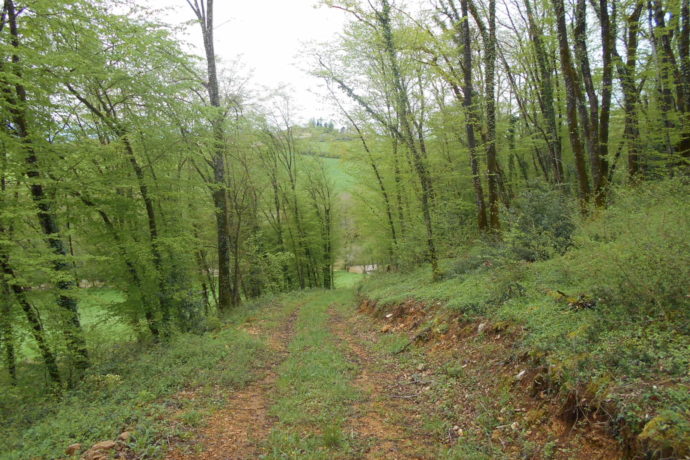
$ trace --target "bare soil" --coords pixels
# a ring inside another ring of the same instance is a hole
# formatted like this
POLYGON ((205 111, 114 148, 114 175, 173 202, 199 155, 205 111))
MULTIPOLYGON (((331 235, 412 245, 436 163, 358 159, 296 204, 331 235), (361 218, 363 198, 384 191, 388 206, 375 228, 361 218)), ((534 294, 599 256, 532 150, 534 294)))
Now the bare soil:
MULTIPOLYGON (((193 445, 180 446, 168 454, 167 460, 234 460, 259 458, 261 444, 267 437, 276 421, 268 412, 272 402, 270 396, 278 376, 275 370, 288 354, 287 347, 293 335, 293 325, 297 315, 293 313, 285 323, 275 332, 269 336, 268 341, 272 357, 261 378, 252 382, 244 388, 232 393, 222 409, 215 412, 205 422, 203 427, 194 440, 193 445)), ((253 326, 246 331, 255 336, 263 333, 257 326, 253 326)))
POLYGON ((419 388, 409 384, 407 374, 392 364, 385 362, 361 344, 376 340, 376 333, 362 322, 361 318, 352 317, 345 319, 331 309, 332 320, 331 325, 333 332, 347 348, 350 359, 357 364, 359 371, 354 383, 366 396, 354 407, 354 415, 350 421, 350 428, 365 447, 363 459, 420 459, 433 458, 430 454, 438 440, 426 436, 410 428, 420 420, 424 409, 419 398, 419 388))

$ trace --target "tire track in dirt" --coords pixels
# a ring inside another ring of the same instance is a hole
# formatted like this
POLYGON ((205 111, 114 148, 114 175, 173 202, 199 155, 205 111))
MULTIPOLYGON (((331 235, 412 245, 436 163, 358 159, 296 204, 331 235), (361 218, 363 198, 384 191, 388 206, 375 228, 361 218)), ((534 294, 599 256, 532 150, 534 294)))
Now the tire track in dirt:
POLYGON ((411 418, 417 417, 419 410, 417 403, 418 395, 398 384, 403 378, 402 373, 367 350, 362 344, 374 340, 376 336, 367 334, 366 330, 352 318, 345 319, 331 307, 331 328, 334 334, 348 349, 348 357, 358 365, 359 373, 353 383, 367 396, 354 405, 354 415, 350 421, 350 428, 365 447, 363 458, 401 460, 435 458, 430 454, 439 443, 419 432, 416 437, 410 429, 411 418))
MULTIPOLYGON (((167 456, 167 460, 235 460, 260 458, 261 453, 261 443, 267 437, 276 421, 268 412, 272 402, 270 396, 273 392, 278 375, 276 369, 288 356, 288 345, 294 333, 294 325, 299 309, 298 307, 279 329, 272 332, 268 339, 268 346, 271 353, 271 359, 265 369, 263 378, 250 383, 245 387, 232 393, 224 407, 213 414, 208 420, 195 441, 196 446, 202 446, 202 450, 197 453, 184 452, 177 449, 167 456)), ((261 334, 259 330, 252 328, 247 331, 254 335, 261 334)))

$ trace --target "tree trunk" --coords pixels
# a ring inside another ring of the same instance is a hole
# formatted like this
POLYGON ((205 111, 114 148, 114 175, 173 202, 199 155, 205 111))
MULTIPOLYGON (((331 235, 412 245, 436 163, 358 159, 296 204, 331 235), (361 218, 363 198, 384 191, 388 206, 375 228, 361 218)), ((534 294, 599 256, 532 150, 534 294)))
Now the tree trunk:
MULTIPOLYGON (((681 113, 683 130, 680 141, 677 147, 678 153, 687 161, 690 157, 690 0, 682 0, 681 8, 680 31, 678 41, 678 50, 680 65, 681 80, 685 97, 685 103, 681 113)), ((690 164, 686 163, 684 167, 685 171, 690 170, 690 164)))
POLYGON ((591 174, 595 198, 598 196, 602 181, 602 171, 599 144, 599 100, 595 88, 591 72, 587 47, 587 27, 586 23, 587 13, 585 0, 577 0, 575 12, 574 42, 575 56, 578 64, 580 81, 576 78, 579 74, 575 73, 575 85, 579 88, 584 87, 586 98, 579 89, 577 93, 577 99, 583 133, 587 141, 587 150, 589 154, 591 174))
POLYGON ((17 365, 14 334, 11 316, 11 309, 10 288, 4 276, 0 282, 0 292, 2 295, 2 299, 0 299, 0 335, 4 349, 6 366, 7 367, 11 385, 16 387, 17 381, 17 365))
POLYGON ((425 160, 416 145, 410 119, 410 104, 403 84, 396 54, 390 20, 390 5, 388 0, 381 0, 382 10, 377 15, 382 31, 385 46, 390 65, 396 99, 396 109, 402 130, 402 136, 413 158, 413 162, 421 187, 421 202, 423 218, 426 230, 428 255, 432 270, 432 276, 435 281, 440 278, 440 270, 438 264, 438 257, 436 252, 431 213, 432 198, 433 190, 430 177, 425 160))
POLYGON ((158 296, 161 309, 163 326, 164 328, 163 334, 167 336, 170 332, 171 304, 167 283, 165 281, 165 270, 163 264, 163 260, 159 245, 159 239, 158 224, 153 201, 150 196, 143 171, 137 160, 132 146, 126 133, 123 131, 118 133, 123 141, 128 158, 137 178, 140 193, 144 202, 147 218, 152 257, 154 266, 156 272, 155 276, 159 291, 158 296))
POLYGON ((659 0, 648 1, 649 16, 654 19, 655 25, 651 34, 651 38, 653 53, 656 60, 656 65, 660 97, 661 114, 665 129, 664 138, 666 149, 670 164, 673 164, 673 157, 676 153, 676 149, 671 140, 672 132, 676 129, 676 125, 669 115, 683 104, 682 92, 682 85, 678 84, 679 76, 671 43, 670 31, 665 22, 665 13, 659 0), (677 101, 674 101, 672 89, 675 85, 677 101))
POLYGON ((543 38, 543 32, 539 27, 535 20, 533 11, 529 0, 525 0, 525 3, 529 25, 530 38, 534 47, 540 77, 538 81, 541 99, 542 110, 547 126, 547 143, 550 154, 551 166, 553 173, 553 181, 557 184, 563 184, 564 178, 560 136, 555 114, 554 103, 554 94, 552 76, 552 71, 547 62, 547 55, 544 47, 543 38))
POLYGON ((497 159, 496 138, 496 119, 495 86, 496 40, 496 7, 495 0, 489 0, 489 11, 488 40, 486 44, 485 57, 486 101, 487 127, 487 163, 489 198, 489 227, 494 232, 500 231, 499 210, 499 200, 498 191, 500 179, 500 172, 497 159))
POLYGON ((631 180, 635 180, 640 172, 639 116, 638 118, 639 91, 635 82, 638 43, 639 21, 644 4, 642 0, 638 0, 633 11, 626 19, 627 28, 626 59, 625 64, 613 45, 613 51, 617 64, 617 71, 623 92, 625 117, 624 126, 624 136, 628 150, 628 175, 631 180))
POLYGON ((566 111, 569 135, 574 156, 577 175, 579 196, 582 213, 586 212, 586 206, 590 196, 590 189, 586 166, 584 149, 579 132, 577 112, 578 89, 576 72, 572 62, 568 40, 564 4, 563 0, 551 0, 556 18, 558 40, 561 65, 566 91, 566 111))
POLYGON ((5 254, 0 254, 0 268, 6 281, 23 311, 31 328, 31 333, 38 346, 40 354, 46 367, 50 381, 56 391, 61 387, 61 380, 56 359, 47 343, 45 336, 45 331, 39 317, 38 312, 26 297, 25 288, 16 283, 16 276, 5 254))
POLYGON ((12 107, 10 111, 15 125, 17 134, 22 143, 26 154, 27 176, 31 184, 30 191, 32 199, 38 209, 37 217, 49 247, 56 257, 52 264, 55 271, 62 274, 56 284, 59 292, 57 302, 58 306, 66 313, 66 324, 63 331, 67 342, 67 346, 78 373, 82 373, 89 365, 89 358, 79 317, 77 301, 72 292, 77 286, 74 278, 70 275, 71 267, 66 261, 67 253, 63 242, 60 238, 60 230, 55 216, 42 184, 44 176, 40 171, 37 153, 30 136, 28 117, 26 111, 28 104, 27 93, 22 81, 21 63, 18 51, 20 45, 16 11, 13 0, 5 0, 5 6, 8 22, 10 26, 11 44, 15 52, 12 57, 13 72, 16 79, 14 86, 16 101, 9 101, 12 107))
POLYGON ((479 167, 479 161, 477 155, 477 144, 475 134, 475 127, 478 123, 478 118, 476 113, 476 109, 473 105, 472 60, 471 47, 471 41, 469 25, 468 6, 468 0, 461 0, 462 17, 460 26, 461 30, 461 38, 463 49, 462 61, 463 77, 463 105, 465 109, 466 123, 465 123, 474 191, 477 208, 477 220, 479 231, 486 231, 488 227, 487 215, 479 167))
POLYGON ((210 105, 216 108, 216 112, 211 120, 214 143, 214 151, 211 163, 214 175, 214 190, 212 195, 216 213, 217 246, 219 278, 218 308, 222 312, 228 311, 234 303, 233 282, 231 277, 230 244, 228 208, 228 200, 226 188, 225 143, 223 126, 224 118, 221 109, 219 89, 216 66, 213 33, 213 0, 206 0, 206 8, 202 0, 186 0, 196 15, 201 27, 207 63, 207 86, 210 105))
POLYGON ((615 16, 610 18, 608 9, 608 0, 600 0, 600 14, 602 49, 602 78, 601 101, 601 108, 599 116, 599 131, 598 150, 599 172, 600 176, 595 185, 596 194, 595 198, 597 205, 602 206, 606 204, 608 192, 609 162, 608 158, 609 152, 609 129, 612 93, 613 81, 613 49, 615 42, 615 28, 610 24, 615 23, 615 16))

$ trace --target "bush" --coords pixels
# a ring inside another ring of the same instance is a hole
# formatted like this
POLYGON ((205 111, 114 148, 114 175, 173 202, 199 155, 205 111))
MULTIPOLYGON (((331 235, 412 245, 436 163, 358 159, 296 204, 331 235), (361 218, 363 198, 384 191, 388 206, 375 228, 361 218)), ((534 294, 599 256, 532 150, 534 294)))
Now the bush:
POLYGON ((537 186, 523 192, 513 201, 512 206, 506 213, 506 221, 509 227, 505 235, 505 240, 517 258, 529 261, 546 260, 557 254, 563 254, 571 245, 571 238, 575 228, 574 216, 576 212, 572 202, 561 192, 537 186))
POLYGON ((605 304, 625 306, 628 312, 638 318, 663 316, 667 320, 679 324, 685 324, 690 311, 689 285, 690 275, 690 241, 687 236, 690 225, 689 185, 679 180, 670 180, 659 183, 646 184, 644 188, 632 191, 620 190, 614 196, 614 204, 600 216, 582 226, 574 238, 577 249, 568 253, 562 261, 562 267, 578 285, 585 287, 605 304))

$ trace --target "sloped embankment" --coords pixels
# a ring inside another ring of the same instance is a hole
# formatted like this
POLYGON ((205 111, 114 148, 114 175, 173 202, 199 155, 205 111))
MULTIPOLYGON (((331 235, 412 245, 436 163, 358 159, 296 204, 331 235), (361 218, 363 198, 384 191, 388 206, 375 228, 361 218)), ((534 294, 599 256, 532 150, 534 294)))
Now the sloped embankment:
MULTIPOLYGON (((536 225, 543 214, 536 213, 527 227, 514 226, 507 229, 502 240, 465 247, 460 256, 442 262, 443 279, 431 284, 428 266, 409 273, 389 273, 372 276, 360 286, 361 308, 382 318, 382 332, 405 331, 415 342, 426 343, 425 350, 446 350, 460 386, 467 379, 466 393, 471 395, 473 385, 486 386, 489 403, 482 402, 474 415, 481 416, 492 406, 511 404, 513 415, 475 430, 486 443, 494 436, 500 444, 506 440, 495 430, 516 427, 512 432, 523 446, 542 446, 545 459, 562 450, 590 445, 605 458, 687 458, 690 454, 690 241, 687 237, 690 222, 689 185, 679 180, 644 185, 631 192, 618 191, 611 206, 574 223, 569 232, 556 241, 553 231, 536 225), (617 452, 606 439, 616 439, 621 451, 617 452)), ((400 347, 411 349, 409 339, 400 347)), ((522 452, 531 459, 536 454, 522 452)))
POLYGON ((624 457, 623 449, 608 429, 608 416, 599 411, 587 407, 584 400, 574 408, 564 404, 558 396, 559 390, 548 385, 548 370, 536 364, 515 345, 522 331, 508 324, 469 321, 447 316, 439 304, 431 305, 411 300, 382 306, 364 297, 359 304, 359 312, 379 318, 381 333, 401 337, 395 354, 404 353, 413 346, 423 352, 427 364, 425 371, 436 376, 435 394, 429 394, 446 421, 450 458, 467 455, 483 458, 554 458, 611 459, 624 457))
MULTIPOLYGON (((359 312, 378 318, 380 333, 405 336, 395 353, 402 353, 414 346, 423 352, 430 366, 446 377, 447 383, 443 392, 435 396, 443 401, 439 405, 449 423, 454 423, 448 437, 456 439, 457 455, 502 456, 509 458, 571 458, 604 459, 627 458, 683 458, 685 438, 681 430, 662 418, 666 412, 660 399, 651 399, 659 404, 656 408, 642 396, 648 385, 641 381, 628 380, 626 376, 610 376, 611 381, 604 381, 591 369, 592 380, 563 378, 572 362, 561 362, 562 356, 549 356, 537 348, 530 348, 530 333, 524 324, 502 319, 498 316, 469 319, 441 302, 427 302, 412 300, 385 303, 372 300, 365 295, 360 297, 359 312), (639 415, 625 412, 634 398, 654 413, 645 414, 647 424, 634 426, 628 421, 639 415), (665 422, 665 429, 656 435, 662 439, 649 436, 650 430, 665 422), (612 392, 630 391, 622 405, 612 392)), ((687 388, 683 382, 665 379, 667 390, 687 388)), ((572 359, 584 359, 573 349, 572 359)))

